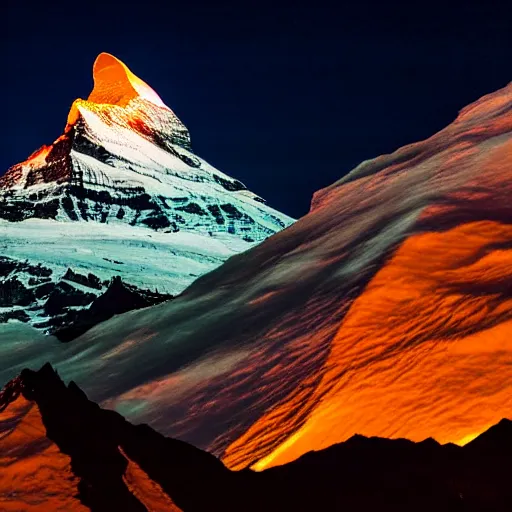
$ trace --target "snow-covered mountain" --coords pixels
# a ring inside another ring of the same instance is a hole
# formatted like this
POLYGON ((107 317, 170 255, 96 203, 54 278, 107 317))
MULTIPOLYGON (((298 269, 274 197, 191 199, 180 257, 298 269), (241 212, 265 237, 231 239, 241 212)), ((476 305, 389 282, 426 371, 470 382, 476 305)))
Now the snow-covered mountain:
POLYGON ((108 290, 113 276, 119 276, 130 290, 144 291, 147 305, 177 294, 199 276, 215 268, 232 255, 245 250, 292 223, 292 219, 267 206, 264 200, 250 191, 240 182, 220 172, 192 152, 188 130, 152 89, 113 56, 103 52, 94 63, 94 89, 87 100, 78 99, 72 105, 64 132, 52 145, 42 147, 23 162, 12 167, 0 180, 0 322, 15 319, 27 322, 50 333, 76 322, 80 312, 108 290))
POLYGON ((49 360, 65 381, 74 380, 93 400, 126 416, 129 421, 147 423, 163 434, 186 441, 220 456, 227 467, 264 469, 291 461, 312 450, 320 450, 358 434, 420 441, 428 437, 463 445, 512 412, 512 84, 465 107, 454 122, 428 139, 365 162, 331 186, 315 194, 311 211, 296 223, 198 279, 176 299, 152 307, 124 314, 103 322, 65 346, 47 337, 45 344, 25 325, 9 325, 10 332, 0 333, 0 381, 6 382, 26 367, 37 368, 49 360))

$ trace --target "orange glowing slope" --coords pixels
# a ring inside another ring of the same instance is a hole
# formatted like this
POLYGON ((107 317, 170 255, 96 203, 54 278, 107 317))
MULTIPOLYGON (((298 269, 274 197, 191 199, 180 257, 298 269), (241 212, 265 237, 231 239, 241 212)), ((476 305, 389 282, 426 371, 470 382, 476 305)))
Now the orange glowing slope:
POLYGON ((454 123, 427 140, 363 163, 336 184, 315 194, 310 214, 248 252, 230 258, 223 266, 199 279, 177 299, 153 308, 119 316, 94 328, 54 357, 63 379, 75 379, 92 399, 122 412, 133 422, 145 421, 161 432, 215 452, 232 468, 251 466, 260 470, 349 438, 354 433, 421 440, 430 436, 441 442, 465 443, 504 417, 512 417, 512 84, 464 109, 454 123))
POLYGON ((131 100, 139 96, 163 108, 167 107, 153 89, 143 81, 132 73, 126 65, 115 57, 107 53, 101 53, 97 58, 93 67, 94 88, 89 96, 88 101, 101 104, 112 104, 124 106, 131 100))
MULTIPOLYGON (((71 419, 64 414, 60 418, 52 419, 47 429, 38 404, 20 395, 11 403, 4 399, 0 389, 0 511, 5 512, 22 512, 72 511, 83 512, 98 508, 98 503, 105 503, 102 509, 109 510, 116 504, 116 489, 111 481, 104 489, 96 488, 97 495, 90 503, 87 498, 87 487, 92 488, 93 484, 87 477, 79 461, 74 463, 68 453, 73 443, 85 442, 70 437, 65 444, 59 434, 60 447, 53 439, 61 428, 71 431, 76 418, 71 419), (53 438, 47 437, 50 430, 53 438)), ((120 487, 129 496, 133 496, 135 505, 141 506, 123 510, 149 510, 153 512, 181 512, 157 482, 150 479, 145 471, 119 448, 119 452, 126 466, 120 487)), ((84 449, 92 454, 88 462, 98 474, 111 472, 115 467, 101 443, 101 437, 96 432, 97 447, 84 449), (102 448, 105 452, 102 458, 102 448)), ((47 403, 58 402, 58 397, 49 394, 42 399, 47 403)), ((108 437, 108 428, 101 433, 108 437)), ((73 416, 76 412, 67 412, 73 416)))
MULTIPOLYGON (((357 197, 381 195, 393 189, 393 180, 402 181, 403 192, 395 195, 395 208, 424 192, 426 205, 414 213, 410 233, 389 255, 351 305, 332 339, 321 372, 322 376, 308 396, 301 399, 298 408, 309 411, 298 427, 295 413, 293 433, 254 465, 259 469, 289 461, 312 449, 323 448, 347 438, 354 433, 421 440, 433 435, 440 442, 466 443, 486 429, 501 415, 512 416, 512 140, 512 117, 507 109, 505 115, 486 122, 486 130, 471 129, 459 136, 462 140, 410 168, 393 164, 373 175, 351 181, 339 188, 357 197), (418 191, 414 178, 404 173, 420 172, 430 179, 418 191)), ((227 463, 238 467, 261 449, 261 440, 277 435, 269 426, 289 417, 296 390, 291 392, 287 399, 257 420, 250 429, 227 449, 224 458, 227 463)), ((331 191, 325 191, 324 199, 328 205, 331 191)))
POLYGON ((16 401, 0 413, 0 511, 25 511, 35 512, 50 511, 85 511, 90 509, 82 505, 76 496, 79 479, 72 472, 69 457, 61 452, 55 444, 46 437, 46 431, 37 406, 20 396, 16 401))
MULTIPOLYGON (((409 209, 405 222, 412 221, 406 237, 390 252, 352 303, 332 339, 321 370, 322 377, 297 407, 308 412, 298 426, 296 420, 290 434, 254 465, 259 469, 291 460, 312 449, 320 449, 345 439, 354 433, 421 440, 433 435, 440 442, 465 443, 478 435, 502 415, 512 416, 512 142, 511 87, 501 95, 464 112, 452 126, 423 144, 404 149, 388 159, 382 158, 363 166, 340 184, 317 195, 320 210, 348 197, 361 198, 361 203, 377 201, 380 205, 377 211, 381 219, 403 207, 409 209), (413 158, 400 161, 408 152, 413 158)), ((224 456, 226 462, 235 466, 242 465, 261 448, 261 439, 276 438, 269 425, 289 416, 296 391, 292 391, 286 399, 256 421, 246 433, 228 447, 224 456)), ((382 233, 397 228, 389 224, 380 227, 382 233)))

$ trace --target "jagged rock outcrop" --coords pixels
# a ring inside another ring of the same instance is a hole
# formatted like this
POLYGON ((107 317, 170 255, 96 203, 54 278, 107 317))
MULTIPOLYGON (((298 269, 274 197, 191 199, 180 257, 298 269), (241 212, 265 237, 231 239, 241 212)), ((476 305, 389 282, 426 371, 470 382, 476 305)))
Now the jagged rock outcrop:
POLYGON ((59 327, 54 333, 56 337, 62 341, 71 341, 91 328, 99 323, 109 319, 115 315, 121 314, 130 311, 148 307, 162 302, 166 300, 170 300, 172 296, 166 296, 162 294, 138 289, 123 282, 119 276, 115 276, 104 293, 94 299, 87 309, 76 311, 69 313, 65 323, 61 317, 59 323, 59 327))

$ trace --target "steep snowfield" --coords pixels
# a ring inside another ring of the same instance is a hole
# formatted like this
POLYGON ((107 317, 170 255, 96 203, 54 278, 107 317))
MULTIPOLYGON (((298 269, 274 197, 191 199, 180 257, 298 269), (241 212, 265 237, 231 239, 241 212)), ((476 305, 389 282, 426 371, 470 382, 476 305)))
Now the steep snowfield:
MULTIPOLYGON (((43 277, 34 276, 34 266, 16 268, 8 273, 4 282, 14 277, 28 291, 47 285, 52 279, 72 286, 77 293, 101 295, 112 277, 118 274, 125 281, 141 289, 148 289, 159 294, 177 295, 194 279, 220 265, 229 257, 247 248, 247 243, 234 235, 219 233, 207 237, 191 232, 178 232, 174 233, 150 232, 145 228, 117 223, 113 229, 113 224, 88 223, 85 230, 82 223, 56 222, 50 219, 26 219, 12 228, 12 224, 0 219, 0 243, 1 253, 0 262, 29 262, 44 273, 43 277), (65 278, 69 268, 79 275, 86 276, 91 273, 99 280, 97 289, 65 278)), ((23 311, 30 319, 30 323, 37 325, 51 319, 51 314, 45 314, 45 308, 52 291, 30 301, 28 305, 21 301, 16 305, 0 306, 0 316, 23 311)), ((74 306, 79 309, 84 306, 74 306)))
POLYGON ((125 279, 139 287, 174 294, 181 292, 193 279, 217 266, 234 254, 246 250, 247 244, 236 236, 222 233, 206 237, 192 232, 179 232, 173 233, 151 232, 144 228, 119 224, 114 226, 94 223, 88 224, 86 230, 81 223, 60 223, 45 219, 30 219, 17 225, 15 231, 9 222, 0 220, 0 247, 3 256, 23 261, 35 261, 63 275, 69 267, 85 273, 91 270, 103 281, 118 273, 125 279))
POLYGON ((13 167, 0 180, 0 322, 15 319, 27 322, 47 332, 53 332, 75 321, 74 312, 88 308, 92 300, 106 292, 112 277, 120 276, 127 284, 162 294, 161 300, 179 293, 196 278, 218 266, 230 256, 247 249, 290 224, 293 220, 265 205, 263 200, 251 192, 240 182, 220 172, 192 152, 187 128, 146 84, 132 74, 124 64, 108 54, 100 54, 94 66, 95 87, 88 100, 76 100, 71 108, 65 133, 50 146, 44 146, 26 161, 13 167), (81 276, 70 282, 68 270, 81 276))
MULTIPOLYGON (((161 432, 215 452, 233 469, 249 465, 259 469, 287 462, 310 450, 317 450, 347 439, 354 433, 421 440, 430 436, 441 442, 465 443, 512 412, 512 89, 512 84, 464 109, 454 123, 427 140, 364 163, 339 182, 315 195, 311 212, 295 224, 247 252, 230 258, 223 266, 198 279, 177 300, 122 315, 99 325, 64 348, 49 340, 46 353, 64 379, 74 379, 91 398, 126 415, 133 422, 147 422, 161 432)), ((41 357, 41 344, 36 342, 13 348, 1 376, 4 382, 25 366, 37 367, 41 357)))

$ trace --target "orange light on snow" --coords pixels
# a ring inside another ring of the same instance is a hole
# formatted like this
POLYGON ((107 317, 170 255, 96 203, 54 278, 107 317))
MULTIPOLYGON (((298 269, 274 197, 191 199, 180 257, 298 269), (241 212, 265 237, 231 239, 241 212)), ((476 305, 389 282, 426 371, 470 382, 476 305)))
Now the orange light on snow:
POLYGON ((88 101, 101 104, 108 104, 124 106, 132 99, 139 96, 161 107, 166 108, 166 106, 157 94, 149 85, 132 73, 126 65, 115 57, 107 53, 101 53, 97 58, 93 66, 94 88, 89 96, 88 101))
POLYGON ((7 512, 25 510, 41 512, 60 510, 84 512, 90 509, 80 502, 77 493, 79 478, 74 475, 71 469, 71 459, 46 437, 46 429, 36 404, 21 397, 9 405, 0 415, 0 509, 7 512))
MULTIPOLYGON (((510 213, 512 139, 499 133, 504 126, 510 127, 512 115, 487 121, 486 130, 497 134, 471 146, 465 141, 450 145, 450 150, 430 162, 431 167, 410 167, 401 175, 397 166, 346 184, 343 197, 373 198, 360 190, 384 193, 372 181, 377 180, 389 186, 390 180, 409 179, 404 195, 437 192, 449 184, 438 200, 423 209, 416 219, 414 232, 399 244, 352 303, 329 344, 327 356, 315 373, 322 378, 313 384, 301 380, 301 376, 284 372, 276 378, 297 380, 294 389, 253 422, 248 429, 224 450, 223 461, 231 468, 240 469, 248 465, 257 470, 287 463, 312 450, 320 450, 358 434, 419 441, 432 437, 441 443, 465 444, 505 417, 512 418, 512 232, 510 213), (428 187, 414 189, 411 176, 418 169, 429 176, 428 187)), ((304 335, 301 353, 305 353, 308 346, 320 343, 319 329, 314 328, 304 335)), ((348 229, 355 224, 353 219, 339 229, 348 229)), ((330 200, 329 194, 324 194, 323 200, 330 200)), ((332 192, 332 202, 339 200, 332 192)))
MULTIPOLYGON (((505 410, 512 411, 512 298, 503 292, 512 280, 512 249, 506 245, 512 240, 512 227, 494 222, 480 222, 459 226, 442 233, 428 233, 407 239, 391 260, 377 273, 364 292, 353 304, 333 341, 322 381, 308 398, 312 411, 303 425, 288 437, 268 455, 257 462, 252 468, 259 470, 288 462, 313 449, 318 450, 344 440, 356 433, 368 436, 403 437, 416 441, 431 437, 441 442, 465 443, 501 419, 505 410)), ((268 431, 270 421, 274 430, 281 428, 274 418, 294 409, 294 404, 288 401, 255 423, 248 432, 229 447, 224 456, 224 462, 233 467, 244 453, 250 454, 263 439, 256 433, 268 431)))

